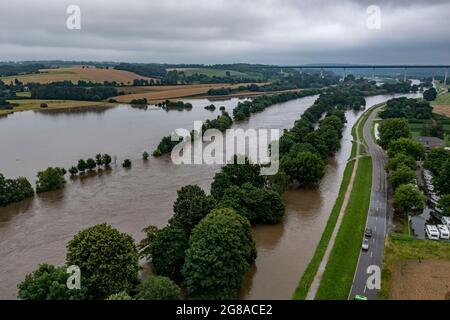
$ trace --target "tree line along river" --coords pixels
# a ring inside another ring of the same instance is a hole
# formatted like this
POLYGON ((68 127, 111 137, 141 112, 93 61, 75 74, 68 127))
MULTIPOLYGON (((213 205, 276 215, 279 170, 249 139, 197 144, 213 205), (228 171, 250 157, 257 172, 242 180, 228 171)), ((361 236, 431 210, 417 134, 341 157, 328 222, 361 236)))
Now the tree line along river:
MULTIPOLYGON (((117 165, 94 176, 69 180, 64 190, 52 192, 0 209, 0 299, 15 299, 17 292, 17 284, 40 264, 45 262, 58 265, 64 262, 67 242, 81 229, 100 223, 106 222, 122 231, 131 234, 137 242, 143 237, 142 228, 148 225, 164 226, 172 215, 172 205, 178 189, 185 185, 197 184, 207 191, 219 166, 195 165, 176 166, 167 158, 156 159, 152 158, 147 162, 140 161, 142 152, 154 150, 161 138, 176 128, 192 129, 194 120, 207 120, 220 114, 219 107, 213 112, 203 109, 212 102, 204 99, 184 100, 193 104, 191 111, 167 111, 150 108, 146 110, 122 105, 112 108, 87 110, 70 110, 54 112, 20 112, 0 119, 0 172, 11 178, 24 176, 34 182, 36 172, 49 166, 71 167, 81 158, 93 157, 96 153, 108 153, 117 157, 117 165), (133 168, 128 170, 121 169, 120 162, 126 158, 133 159, 133 168)), ((289 189, 282 197, 287 210, 283 222, 276 225, 258 225, 253 227, 253 236, 256 242, 258 254, 255 265, 247 275, 239 297, 246 299, 289 299, 293 292, 314 251, 335 201, 345 166, 351 150, 351 128, 362 112, 348 111, 342 146, 334 158, 327 161, 327 174, 316 189, 289 189)), ((317 96, 312 96, 277 104, 260 113, 255 114, 248 120, 234 124, 233 128, 253 129, 290 128, 305 110, 313 104, 317 96)), ((403 95, 383 95, 366 98, 368 107, 394 97, 403 95)), ((217 107, 223 105, 230 114, 239 100, 235 99, 213 102, 217 107)))

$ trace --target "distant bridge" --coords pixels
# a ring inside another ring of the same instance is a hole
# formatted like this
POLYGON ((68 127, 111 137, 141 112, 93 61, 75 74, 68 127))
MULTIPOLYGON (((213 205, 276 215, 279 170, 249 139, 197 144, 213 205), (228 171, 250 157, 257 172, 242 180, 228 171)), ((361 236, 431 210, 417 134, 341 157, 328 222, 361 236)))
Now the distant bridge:
POLYGON ((345 80, 347 69, 373 69, 372 76, 374 79, 375 75, 375 69, 403 69, 404 73, 404 81, 406 81, 406 73, 407 69, 418 68, 424 69, 428 68, 433 69, 445 69, 444 84, 445 87, 447 83, 448 71, 449 65, 367 65, 336 65, 316 64, 313 65, 306 65, 288 66, 284 66, 281 68, 296 69, 321 69, 321 74, 322 78, 324 69, 343 69, 343 77, 345 80))

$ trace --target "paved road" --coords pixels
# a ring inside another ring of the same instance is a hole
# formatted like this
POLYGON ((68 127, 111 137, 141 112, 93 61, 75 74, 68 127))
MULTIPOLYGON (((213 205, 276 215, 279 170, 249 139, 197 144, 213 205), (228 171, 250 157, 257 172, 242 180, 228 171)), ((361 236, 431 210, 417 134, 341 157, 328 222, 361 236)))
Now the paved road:
POLYGON ((360 294, 364 295, 370 299, 377 299, 378 294, 378 290, 367 288, 367 279, 371 275, 367 273, 368 266, 375 265, 381 268, 387 225, 387 176, 384 169, 387 159, 384 151, 374 142, 370 131, 372 123, 378 112, 375 109, 370 115, 364 126, 363 131, 364 138, 367 144, 367 152, 372 156, 373 168, 371 196, 367 222, 367 227, 372 229, 373 234, 369 241, 369 250, 365 252, 362 250, 360 256, 350 294, 349 299, 353 299, 355 295, 360 294))

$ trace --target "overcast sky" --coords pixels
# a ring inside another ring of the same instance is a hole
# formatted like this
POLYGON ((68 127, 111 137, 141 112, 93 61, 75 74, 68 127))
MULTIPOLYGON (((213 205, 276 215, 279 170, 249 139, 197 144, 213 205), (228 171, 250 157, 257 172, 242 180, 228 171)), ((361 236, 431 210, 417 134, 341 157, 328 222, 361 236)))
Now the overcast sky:
POLYGON ((11 60, 49 60, 53 59, 177 63, 227 63, 240 62, 274 64, 337 63, 450 63, 450 1, 393 1, 257 0, 43 0, 0 0, 0 61, 11 60), (67 15, 66 10, 71 3, 81 8, 81 30, 69 30, 66 26, 67 15), (367 9, 370 4, 380 7, 381 29, 369 29, 366 22, 370 18, 367 9))

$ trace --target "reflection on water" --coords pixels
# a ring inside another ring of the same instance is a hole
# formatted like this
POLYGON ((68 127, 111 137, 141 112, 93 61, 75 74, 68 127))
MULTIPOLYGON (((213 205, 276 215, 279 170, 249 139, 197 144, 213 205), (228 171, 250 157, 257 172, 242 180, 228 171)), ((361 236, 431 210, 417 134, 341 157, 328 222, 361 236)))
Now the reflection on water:
MULTIPOLYGON (((0 144, 2 152, 0 159, 0 171, 9 177, 24 176, 32 180, 37 171, 50 166, 72 166, 80 158, 91 157, 100 152, 118 156, 118 165, 125 157, 133 160, 132 170, 123 170, 120 165, 112 166, 112 170, 68 181, 65 190, 48 193, 20 203, 0 209, 0 298, 16 298, 16 284, 41 263, 63 264, 65 260, 66 244, 80 229, 99 223, 106 222, 131 235, 138 241, 143 237, 142 228, 150 224, 163 227, 172 215, 172 205, 178 189, 185 184, 196 184, 208 191, 212 178, 219 167, 196 165, 174 166, 168 158, 154 159, 144 162, 140 159, 144 150, 152 151, 162 137, 175 128, 192 128, 193 121, 209 119, 219 114, 218 107, 214 113, 203 109, 211 101, 203 100, 185 100, 193 104, 193 111, 177 112, 168 112, 161 110, 145 110, 119 106, 100 113, 59 113, 53 117, 43 113, 28 112, 16 113, 0 120, 0 144)), ((264 298, 289 299, 310 259, 319 240, 336 197, 345 164, 350 152, 350 131, 359 114, 351 111, 347 113, 348 124, 344 132, 344 143, 335 160, 329 161, 325 178, 316 189, 291 189, 282 196, 286 205, 286 216, 283 223, 271 226, 255 226, 252 231, 257 244, 258 258, 247 278, 240 297, 249 299, 264 298)), ((276 105, 252 116, 249 121, 238 123, 233 127, 252 128, 288 128, 312 104, 316 97, 308 97, 276 105)), ((391 96, 379 96, 366 99, 368 106, 386 100, 391 96)), ((215 104, 224 105, 229 112, 238 103, 237 98, 215 104)))

